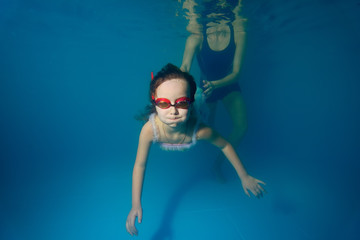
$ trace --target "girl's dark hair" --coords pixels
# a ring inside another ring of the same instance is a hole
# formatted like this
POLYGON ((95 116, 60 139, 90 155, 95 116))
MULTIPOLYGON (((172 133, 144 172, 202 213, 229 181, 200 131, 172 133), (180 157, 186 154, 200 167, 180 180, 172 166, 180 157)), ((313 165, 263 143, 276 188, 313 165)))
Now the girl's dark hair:
POLYGON ((189 96, 192 102, 195 101, 195 94, 197 87, 194 79, 193 76, 186 72, 183 72, 181 69, 174 65, 170 63, 169 63, 163 67, 154 77, 150 82, 149 97, 151 104, 149 105, 145 108, 145 112, 139 116, 136 116, 136 119, 145 121, 149 120, 147 119, 150 114, 155 112, 155 106, 153 102, 153 97, 155 97, 155 93, 157 88, 163 83, 169 80, 175 79, 175 78, 184 80, 188 83, 190 90, 190 96, 189 96))
POLYGON ((151 103, 152 101, 152 97, 155 96, 155 92, 158 87, 159 86, 166 81, 169 80, 177 78, 177 79, 181 79, 185 80, 188 84, 190 89, 190 96, 189 96, 192 101, 194 101, 194 98, 196 90, 196 84, 193 77, 189 73, 185 72, 184 72, 174 65, 170 63, 169 63, 163 67, 154 77, 150 83, 150 90, 149 95, 151 103))

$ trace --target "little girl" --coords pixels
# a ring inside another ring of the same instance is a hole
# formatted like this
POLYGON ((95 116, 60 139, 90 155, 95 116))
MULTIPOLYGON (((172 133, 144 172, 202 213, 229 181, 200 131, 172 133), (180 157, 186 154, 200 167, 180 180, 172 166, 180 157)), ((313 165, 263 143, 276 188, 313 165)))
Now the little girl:
POLYGON ((141 223, 142 217, 141 196, 145 170, 149 150, 152 143, 158 143, 161 148, 168 150, 185 150, 190 148, 195 145, 198 140, 206 140, 220 149, 230 162, 235 169, 241 181, 244 192, 250 197, 249 191, 259 198, 265 190, 259 185, 265 183, 248 175, 238 156, 231 145, 223 138, 212 129, 200 122, 193 105, 196 89, 196 83, 191 75, 182 71, 177 67, 171 64, 167 64, 152 80, 150 84, 150 100, 152 104, 150 110, 149 120, 145 123, 141 131, 139 139, 137 154, 133 170, 132 189, 132 208, 127 218, 126 225, 127 231, 132 235, 137 235, 138 231, 135 227, 135 219, 138 218, 138 222, 141 223))

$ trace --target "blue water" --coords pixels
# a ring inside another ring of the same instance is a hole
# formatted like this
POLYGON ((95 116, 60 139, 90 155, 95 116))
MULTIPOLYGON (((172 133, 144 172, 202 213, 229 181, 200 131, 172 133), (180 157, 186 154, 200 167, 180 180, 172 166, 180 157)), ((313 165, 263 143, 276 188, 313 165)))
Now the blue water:
MULTIPOLYGON (((146 104, 148 83, 151 71, 157 71, 169 61, 180 66, 186 35, 186 20, 174 14, 180 9, 177 1, 88 1, 0 0, 0 189, 0 239, 12 240, 101 239, 131 239, 125 229, 125 221, 131 206, 131 173, 141 124, 132 118, 146 104)), ((217 150, 204 143, 186 153, 164 152, 154 147, 150 155, 143 195, 144 219, 139 228, 139 239, 285 239, 358 239, 360 218, 359 199, 359 149, 360 135, 359 122, 360 106, 359 87, 360 25, 360 1, 302 0, 292 1, 272 0, 244 1, 244 14, 248 19, 247 31, 248 37, 241 83, 247 106, 249 129, 238 151, 250 173, 266 182, 268 194, 261 200, 246 197, 234 172, 229 165, 224 166, 227 180, 225 184, 218 183, 211 174, 210 165, 217 150)), ((220 108, 216 127, 226 135, 229 121, 224 109, 220 108)), ((195 65, 192 73, 198 78, 198 70, 195 65)))

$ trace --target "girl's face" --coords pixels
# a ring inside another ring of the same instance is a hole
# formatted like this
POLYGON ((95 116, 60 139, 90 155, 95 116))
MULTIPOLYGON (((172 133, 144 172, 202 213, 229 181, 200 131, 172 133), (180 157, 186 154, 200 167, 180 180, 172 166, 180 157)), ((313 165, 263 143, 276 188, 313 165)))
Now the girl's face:
MULTIPOLYGON (((165 98, 170 100, 171 104, 175 104, 176 100, 183 97, 189 97, 189 88, 188 84, 185 80, 181 79, 171 79, 160 84, 157 88, 155 92, 155 100, 159 98, 165 98)), ((173 106, 168 107, 170 108, 164 109, 160 108, 156 105, 156 111, 159 118, 163 123, 171 127, 179 127, 183 125, 188 119, 190 111, 191 105, 189 109, 176 108, 173 106)))

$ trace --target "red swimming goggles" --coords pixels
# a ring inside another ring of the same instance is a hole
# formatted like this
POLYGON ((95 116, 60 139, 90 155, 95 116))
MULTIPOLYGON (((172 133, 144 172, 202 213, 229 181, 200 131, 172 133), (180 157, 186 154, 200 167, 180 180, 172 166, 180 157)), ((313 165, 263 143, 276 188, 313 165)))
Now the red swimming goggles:
POLYGON ((171 107, 172 106, 176 108, 183 109, 188 109, 190 106, 192 102, 190 98, 186 97, 183 97, 176 99, 174 104, 171 104, 171 102, 169 99, 165 98, 159 98, 155 99, 152 96, 154 104, 158 107, 162 109, 167 109, 171 107))

